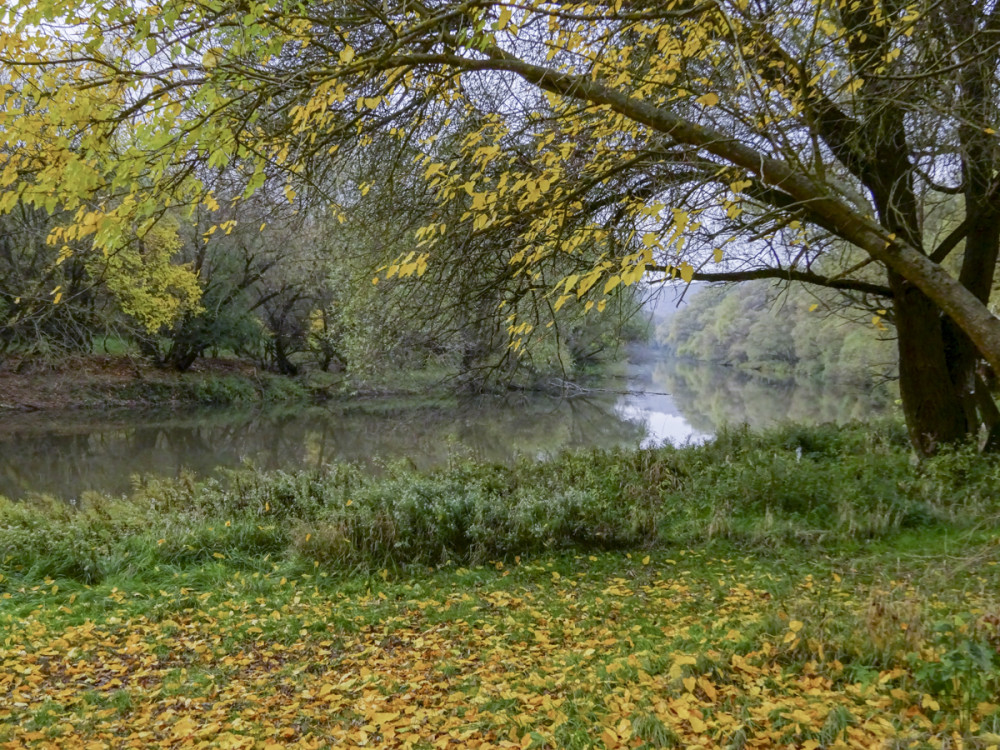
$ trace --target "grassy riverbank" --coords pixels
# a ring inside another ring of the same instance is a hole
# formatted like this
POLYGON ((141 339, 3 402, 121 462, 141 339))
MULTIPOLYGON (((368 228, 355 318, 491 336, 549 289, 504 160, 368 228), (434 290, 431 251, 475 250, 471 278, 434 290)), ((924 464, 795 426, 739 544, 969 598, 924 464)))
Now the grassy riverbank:
POLYGON ((0 366, 0 411, 50 411, 72 409, 108 409, 165 406, 183 404, 244 404, 270 402, 304 401, 324 397, 326 393, 314 392, 306 381, 260 371, 250 363, 235 360, 209 359, 198 362, 189 372, 181 373, 156 367, 138 358, 108 355, 70 357, 58 362, 38 361, 9 361, 0 366))
POLYGON ((466 464, 428 475, 397 467, 374 479, 343 466, 321 475, 246 475, 229 483, 147 482, 128 499, 85 498, 79 510, 44 501, 0 505, 0 690, 12 699, 0 705, 0 739, 14 747, 33 743, 260 747, 277 746, 508 747, 844 747, 848 746, 949 747, 1000 745, 1000 507, 1000 463, 960 450, 916 467, 897 428, 820 429, 725 435, 710 446, 631 453, 587 453, 513 469, 466 464))
POLYGON ((252 404, 320 402, 339 397, 406 395, 424 396, 430 392, 447 393, 446 381, 449 373, 441 368, 398 372, 390 378, 363 380, 345 375, 313 370, 294 377, 264 371, 249 361, 223 358, 202 358, 183 374, 168 368, 159 368, 140 358, 121 355, 70 356, 61 361, 35 360, 12 360, 0 363, 0 413, 25 411, 94 410, 106 411, 121 408, 151 408, 181 405, 223 405, 244 406, 252 404))

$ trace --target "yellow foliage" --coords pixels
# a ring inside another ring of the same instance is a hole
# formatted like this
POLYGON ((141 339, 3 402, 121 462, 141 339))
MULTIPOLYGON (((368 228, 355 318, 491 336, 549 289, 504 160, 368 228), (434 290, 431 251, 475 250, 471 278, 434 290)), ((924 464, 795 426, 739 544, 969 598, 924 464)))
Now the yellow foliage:
POLYGON ((202 292, 198 277, 191 265, 175 263, 173 259, 181 247, 177 222, 170 218, 163 218, 127 244, 102 256, 93 255, 87 260, 91 273, 103 278, 107 287, 115 296, 123 312, 151 332, 170 324, 186 313, 196 312, 202 292))
MULTIPOLYGON (((955 93, 954 65, 938 65, 920 35, 935 31, 923 6, 902 4, 890 14, 879 0, 758 4, 735 0, 686 4, 670 0, 641 13, 630 3, 493 2, 325 4, 322 13, 301 13, 276 0, 232 4, 128 0, 96 4, 80 0, 8 0, 0 27, 0 213, 19 203, 73 212, 114 196, 130 195, 135 212, 109 211, 96 226, 92 216, 78 215, 61 242, 93 235, 97 249, 108 253, 109 280, 131 315, 152 329, 196 304, 196 284, 189 271, 166 262, 162 254, 113 241, 129 234, 133 214, 149 217, 155 207, 198 204, 219 210, 205 175, 223 167, 245 176, 245 196, 261 189, 274 166, 294 179, 327 160, 356 159, 366 149, 405 142, 435 199, 446 209, 460 203, 456 230, 473 236, 491 233, 511 252, 515 273, 544 281, 554 305, 572 290, 564 275, 579 274, 578 298, 638 282, 653 270, 690 282, 710 259, 723 263, 718 237, 725 233, 747 240, 735 247, 759 266, 775 265, 769 248, 798 242, 783 219, 802 214, 811 232, 827 229, 892 267, 902 255, 885 252, 898 240, 870 218, 880 212, 836 197, 864 193, 862 170, 837 153, 839 138, 819 127, 832 105, 861 152, 870 112, 890 104, 903 107, 916 133, 953 133, 955 125, 936 103, 955 93), (927 95, 910 97, 911 79, 927 86, 927 95), (471 132, 457 132, 458 121, 468 122, 471 132)), ((385 265, 383 278, 423 276, 444 229, 434 218, 413 237, 420 254, 385 265)), ((965 179, 954 149, 915 143, 914 154, 928 154, 924 172, 951 184, 965 179)), ((969 3, 969 28, 988 28, 984 3, 969 3)), ((968 133, 993 134, 995 122, 969 122, 968 133)), ((968 50, 991 49, 978 31, 969 37, 968 50)), ((930 275, 896 267, 920 288, 930 275)), ((291 182, 284 190, 288 202, 299 200, 291 182)), ((584 309, 603 309, 599 299, 587 299, 584 309)), ((375 188, 368 182, 357 187, 363 197, 375 188)))

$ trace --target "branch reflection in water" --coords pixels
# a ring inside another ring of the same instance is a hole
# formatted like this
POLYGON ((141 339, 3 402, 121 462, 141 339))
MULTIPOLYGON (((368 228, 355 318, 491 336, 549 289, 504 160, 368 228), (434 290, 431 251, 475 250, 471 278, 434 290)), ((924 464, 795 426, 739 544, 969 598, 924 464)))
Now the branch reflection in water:
POLYGON ((518 394, 508 399, 484 398, 426 403, 371 401, 322 407, 245 410, 201 409, 186 411, 5 415, 5 430, 0 437, 0 495, 16 498, 39 492, 70 500, 89 490, 117 494, 126 492, 137 475, 177 476, 186 470, 201 478, 224 469, 249 465, 263 470, 313 468, 335 461, 361 462, 377 470, 379 460, 407 459, 423 470, 464 458, 507 463, 520 456, 542 459, 569 449, 630 447, 705 441, 722 425, 747 423, 757 429, 782 421, 809 423, 866 419, 892 409, 892 396, 880 391, 804 381, 777 381, 736 370, 668 360, 629 366, 626 377, 615 386, 572 399, 518 394))

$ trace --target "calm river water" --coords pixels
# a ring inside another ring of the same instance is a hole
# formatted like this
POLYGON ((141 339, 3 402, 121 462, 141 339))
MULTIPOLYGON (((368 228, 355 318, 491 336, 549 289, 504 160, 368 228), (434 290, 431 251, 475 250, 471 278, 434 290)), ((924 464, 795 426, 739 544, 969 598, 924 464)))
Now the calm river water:
POLYGON ((842 422, 867 418, 892 410, 892 399, 884 393, 807 381, 775 381, 731 369, 674 361, 629 365, 628 375, 600 390, 572 398, 515 395, 505 399, 485 398, 428 405, 373 400, 308 407, 245 410, 210 408, 182 411, 0 415, 0 495, 17 498, 33 493, 49 493, 69 500, 88 490, 125 493, 136 475, 176 476, 186 470, 203 477, 221 469, 247 465, 265 469, 314 468, 333 461, 377 462, 405 457, 423 469, 467 456, 502 463, 520 455, 542 459, 571 448, 633 446, 704 441, 724 424, 763 427, 784 421, 803 423, 842 422))

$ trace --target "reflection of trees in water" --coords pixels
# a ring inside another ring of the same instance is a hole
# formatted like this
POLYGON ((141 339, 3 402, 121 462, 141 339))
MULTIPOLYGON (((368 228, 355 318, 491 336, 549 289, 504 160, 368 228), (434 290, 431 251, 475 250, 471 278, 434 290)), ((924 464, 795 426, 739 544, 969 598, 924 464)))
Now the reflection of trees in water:
POLYGON ((77 483, 85 470, 78 458, 87 455, 90 449, 88 435, 71 434, 67 435, 54 435, 52 440, 40 440, 36 438, 20 438, 15 435, 8 435, 6 440, 0 443, 0 495, 18 497, 27 492, 38 490, 49 491, 50 487, 71 486, 77 483))
POLYGON ((211 427, 187 424, 151 423, 138 416, 135 425, 111 424, 77 424, 58 427, 49 432, 32 431, 12 434, 0 444, 0 494, 16 497, 30 491, 72 496, 91 488, 119 494, 128 490, 132 474, 155 474, 174 477, 183 469, 207 473, 220 463, 239 463, 228 448, 234 444, 226 438, 239 430, 235 427, 211 427))
MULTIPOLYGON (((128 491, 132 474, 175 476, 184 468, 204 477, 221 467, 238 467, 246 461, 262 469, 313 468, 339 460, 369 463, 376 459, 408 458, 419 468, 437 467, 461 456, 506 463, 516 456, 545 457, 572 448, 636 445, 644 436, 644 426, 616 417, 614 395, 598 394, 598 398, 565 400, 518 395, 509 400, 483 398, 448 404, 386 407, 376 402, 356 407, 292 409, 285 407, 261 411, 205 409, 175 415, 133 413, 89 422, 78 416, 56 421, 40 415, 19 417, 0 441, 0 494, 17 497, 33 491, 74 498, 87 488, 116 493, 128 491)), ((672 393, 672 401, 696 430, 708 434, 729 423, 763 427, 782 421, 805 423, 859 421, 894 408, 887 390, 872 392, 808 379, 776 380, 739 370, 668 359, 655 365, 645 389, 672 393)))
POLYGON ((680 360, 670 360, 657 364, 652 376, 653 384, 672 394, 684 416, 697 430, 713 432, 726 425, 748 424, 752 427, 761 428, 782 422, 809 423, 862 421, 894 411, 893 396, 888 386, 867 390, 847 385, 806 378, 776 379, 734 368, 727 368, 680 360))
POLYGON ((552 454, 564 449, 591 446, 612 446, 640 440, 642 429, 612 417, 612 403, 606 399, 602 401, 560 400, 537 398, 519 398, 513 401, 490 399, 467 400, 457 405, 412 409, 402 408, 373 415, 349 411, 323 418, 308 438, 311 456, 325 455, 331 459, 361 461, 407 457, 420 469, 443 465, 452 459, 467 457, 487 461, 509 461, 519 455, 532 457, 552 454))
POLYGON ((643 435, 642 427, 621 420, 614 416, 614 399, 550 399, 526 397, 515 403, 473 407, 463 419, 464 429, 457 434, 458 441, 471 450, 473 456, 485 460, 509 460, 516 455, 532 457, 549 456, 566 449, 589 447, 612 447, 624 444, 637 444, 643 435))
POLYGON ((204 477, 221 467, 238 467, 246 461, 261 469, 313 468, 338 460, 370 462, 374 459, 410 458, 419 468, 443 465, 455 457, 472 457, 488 461, 510 461, 515 455, 542 456, 570 448, 638 444, 643 428, 614 417, 613 400, 561 400, 523 397, 509 402, 486 398, 453 405, 383 409, 279 409, 254 412, 212 409, 169 418, 141 413, 89 422, 79 420, 46 424, 25 419, 0 441, 0 494, 19 497, 32 491, 72 498, 89 489, 119 494, 129 489, 131 475, 177 476, 184 469, 204 477))

